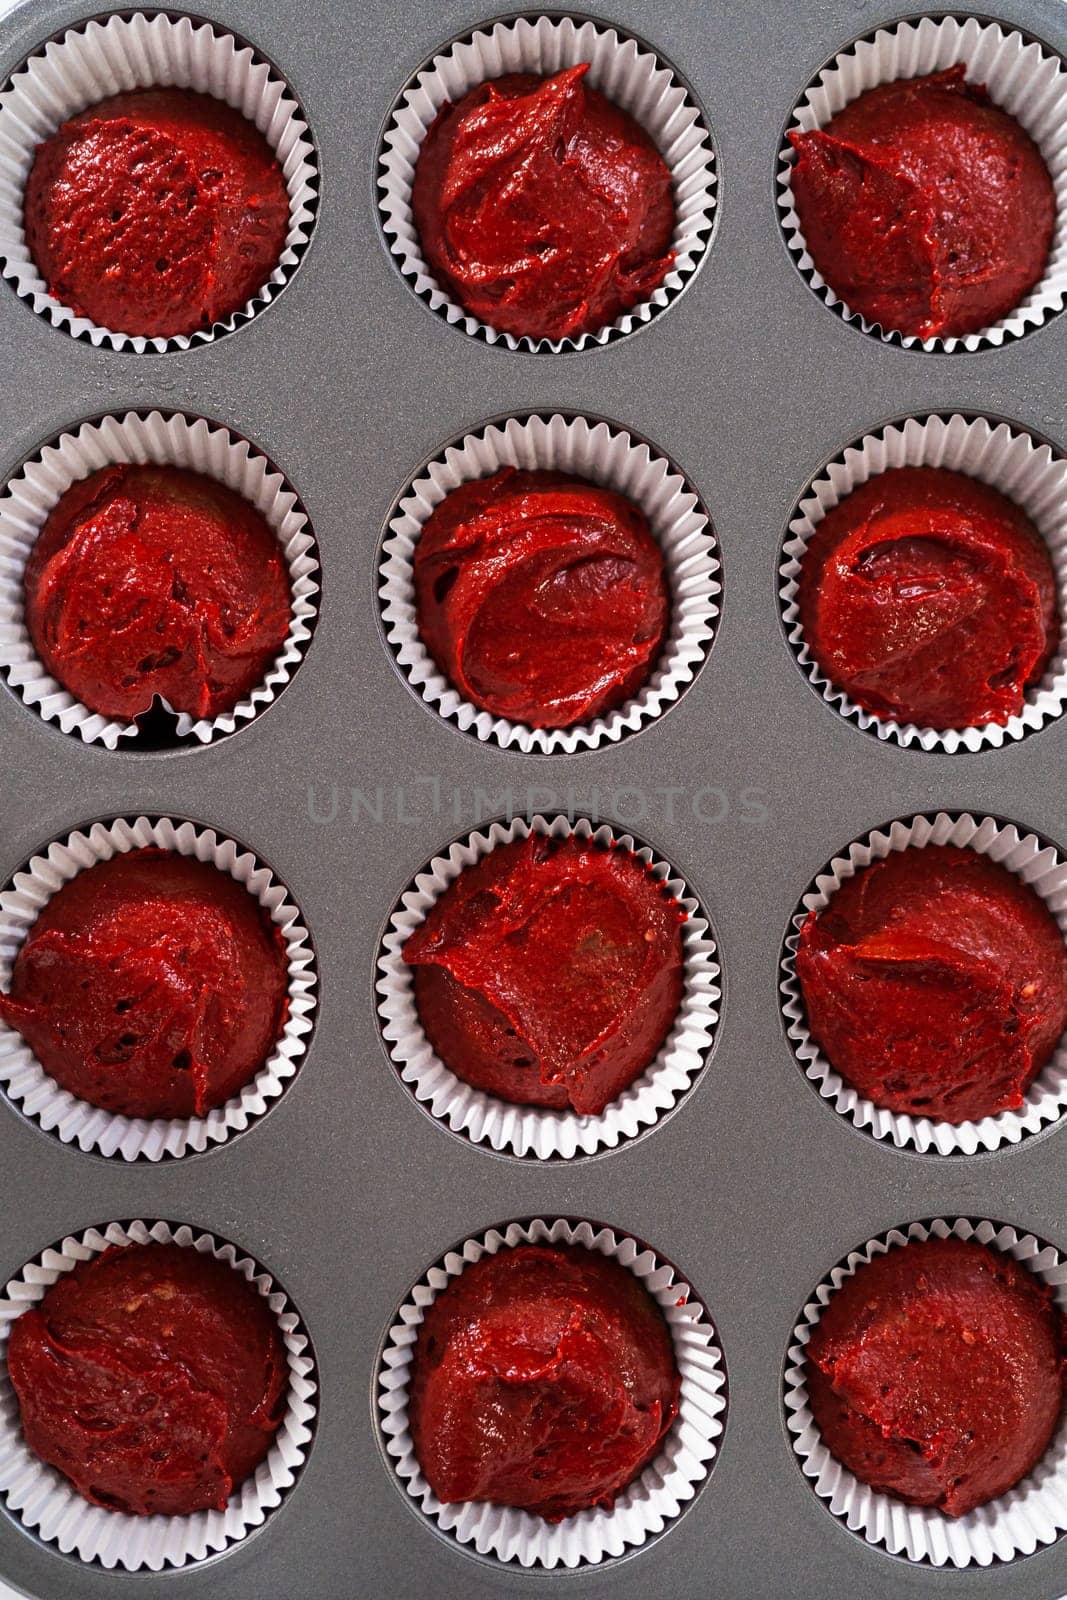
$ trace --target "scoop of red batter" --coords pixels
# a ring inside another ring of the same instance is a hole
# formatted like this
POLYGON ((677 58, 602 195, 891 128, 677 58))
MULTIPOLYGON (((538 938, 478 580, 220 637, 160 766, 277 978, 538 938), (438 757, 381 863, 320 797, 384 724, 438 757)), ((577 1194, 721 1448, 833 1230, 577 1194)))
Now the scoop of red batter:
POLYGON ((282 1417, 288 1381, 286 1355, 276 1321, 263 1297, 228 1265, 191 1248, 153 1244, 110 1248, 64 1275, 12 1325, 6 1367, 18 1399, 24 1440, 35 1454, 63 1474, 87 1501, 107 1509, 139 1515, 186 1515, 202 1509, 224 1509, 234 1488, 251 1475, 267 1454, 282 1417))
POLYGON ((517 335, 558 339, 610 326, 626 309, 648 298, 664 279, 674 260, 670 247, 675 221, 671 175, 652 140, 636 121, 584 83, 587 62, 547 78, 512 73, 469 90, 455 106, 446 101, 424 139, 415 174, 412 203, 424 255, 440 285, 472 314, 494 328, 517 335))
POLYGON ((83 870, 61 888, 40 911, 15 959, 10 993, 0 993, 0 1018, 22 1035, 46 1073, 77 1097, 111 1112, 136 1117, 190 1117, 222 1104, 253 1078, 273 1049, 287 1016, 287 963, 281 934, 246 888, 213 866, 154 847, 133 851, 83 870))
POLYGON ((73 117, 38 147, 26 186, 24 216, 28 248, 52 295, 75 312, 115 332, 152 337, 192 333, 241 310, 269 279, 281 256, 288 230, 289 201, 281 169, 265 139, 245 117, 219 100, 180 89, 167 88, 118 94, 73 117))
POLYGON ((940 468, 903 468, 872 477, 830 511, 817 528, 801 564, 798 599, 801 621, 810 651, 831 681, 872 714, 939 729, 1002 723, 1022 712, 1026 688, 1041 681, 1060 637, 1055 574, 1047 547, 1019 506, 975 479, 940 468))
POLYGON ((31 552, 24 579, 27 625, 35 650, 50 673, 82 703, 102 715, 130 721, 150 708, 155 697, 198 718, 215 717, 228 710, 260 684, 282 649, 290 621, 291 592, 283 551, 268 524, 246 500, 213 479, 171 466, 109 465, 71 486, 52 510, 31 552))
POLYGON ((579 1247, 549 1248, 522 1245, 468 1266, 431 1304, 420 1327, 413 1365, 409 1418, 415 1452, 428 1481, 441 1502, 480 1501, 519 1507, 555 1522, 593 1505, 608 1508, 653 1456, 677 1413, 680 1383, 669 1330, 655 1302, 629 1271, 610 1260, 579 1247))
POLYGON ((537 727, 561 727, 590 720, 623 703, 642 687, 659 656, 669 611, 662 552, 639 508, 623 496, 557 472, 504 469, 489 478, 460 485, 437 507, 422 531, 414 559, 419 634, 441 671, 466 699, 496 715, 537 727))
POLYGON ((1053 183, 1038 148, 1016 120, 990 102, 983 86, 967 82, 963 63, 942 72, 880 85, 853 100, 821 130, 789 134, 797 155, 792 182, 794 202, 809 254, 823 278, 850 309, 884 328, 919 337, 958 336, 986 329, 1013 311, 1045 273, 1056 210, 1053 183))
POLYGON ((823 911, 809 913, 801 931, 796 964, 811 1034, 834 1068, 862 1095, 891 1110, 958 1123, 1020 1107, 1027 1088, 1051 1056, 1067 1024, 1067 956, 1062 933, 1041 898, 1015 874, 973 851, 949 846, 927 846, 893 853, 846 880, 823 911))
POLYGON ((807 1384, 814 1419, 831 1454, 864 1482, 911 1504, 934 1507, 950 1516, 960 1516, 1008 1491, 1039 1462, 1059 1421, 1063 1396, 1064 1326, 1048 1287, 1008 1255, 975 1243, 951 1238, 910 1242, 864 1264, 833 1296, 812 1334, 807 1353, 807 1384))
POLYGON ((653 1062, 675 1019, 682 993, 681 925, 686 915, 633 854, 575 839, 552 839, 537 834, 497 848, 456 878, 404 944, 404 960, 415 967, 414 992, 420 1021, 440 1059, 465 1082, 507 1101, 598 1114, 653 1062))

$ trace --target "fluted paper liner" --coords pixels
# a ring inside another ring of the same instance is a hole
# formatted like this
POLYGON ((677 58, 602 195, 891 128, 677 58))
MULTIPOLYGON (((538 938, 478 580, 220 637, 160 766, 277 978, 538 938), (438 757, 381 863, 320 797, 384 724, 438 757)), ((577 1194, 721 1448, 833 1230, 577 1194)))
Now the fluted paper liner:
POLYGON ((1018 32, 975 17, 924 17, 885 28, 839 52, 811 83, 795 107, 787 130, 808 132, 823 127, 852 100, 883 83, 939 72, 961 62, 966 63, 968 81, 985 85, 993 102, 1019 122, 1040 149, 1055 188, 1057 215, 1045 273, 1019 306, 998 323, 964 336, 935 337, 924 340, 870 322, 847 306, 818 272, 808 251, 792 197, 792 173, 796 155, 786 136, 780 153, 778 183, 781 226, 798 268, 820 297, 849 321, 883 340, 928 351, 968 351, 998 346, 1035 328, 1062 309, 1067 291, 1067 72, 1062 61, 1018 32))
POLYGON ((539 16, 499 22, 446 46, 416 76, 395 104, 380 150, 379 201, 386 242, 417 294, 448 321, 492 344, 499 342, 508 348, 557 352, 604 344, 646 323, 677 296, 703 259, 713 224, 716 176, 711 139, 701 111, 672 68, 634 40, 608 26, 569 16, 539 16), (676 260, 662 283, 647 300, 628 309, 609 326, 557 340, 503 332, 471 315, 438 285, 423 255, 411 205, 415 169, 424 136, 445 102, 455 103, 478 84, 516 71, 548 76, 583 62, 589 63, 588 84, 633 117, 652 138, 672 173, 677 220, 671 244, 676 260))
POLYGON ((9 1513, 38 1537, 87 1562, 96 1562, 106 1568, 156 1572, 201 1560, 234 1545, 265 1520, 296 1480, 308 1452, 315 1409, 315 1370, 307 1334, 283 1290, 263 1267, 228 1242, 188 1226, 138 1220, 127 1224, 117 1222, 68 1237, 27 1264, 5 1285, 0 1305, 0 1491, 9 1513), (17 1399, 6 1369, 6 1350, 12 1324, 64 1274, 113 1245, 176 1244, 213 1256, 241 1274, 268 1303, 282 1335, 290 1372, 285 1413, 268 1454, 252 1476, 235 1488, 225 1511, 203 1511, 184 1516, 138 1516, 89 1505, 63 1475, 31 1453, 23 1438, 17 1399))
POLYGON ((205 744, 244 725, 275 700, 298 667, 309 644, 317 610, 319 568, 315 542, 304 511, 291 485, 263 454, 225 428, 204 419, 154 411, 146 415, 127 411, 84 424, 47 445, 7 481, 0 502, 0 673, 27 705, 65 732, 113 750, 138 734, 137 722, 122 722, 95 712, 77 700, 46 670, 35 651, 25 621, 24 572, 31 550, 49 514, 71 485, 110 464, 125 463, 169 465, 207 475, 242 496, 261 514, 278 539, 288 570, 291 592, 289 629, 280 651, 261 683, 229 710, 213 718, 195 718, 185 711, 176 715, 176 734, 205 744))
POLYGON ((0 270, 19 295, 56 326, 99 347, 144 352, 183 350, 214 339, 246 322, 275 297, 293 273, 310 236, 316 198, 317 172, 314 149, 301 111, 285 81, 249 47, 209 23, 159 12, 141 11, 82 23, 49 42, 18 69, 0 97, 0 270), (242 113, 263 135, 280 164, 289 196, 289 226, 282 254, 268 280, 245 306, 224 320, 188 334, 148 337, 101 326, 53 298, 28 249, 23 224, 24 190, 37 145, 52 135, 64 121, 113 94, 157 87, 176 87, 210 95, 242 113))
POLYGON ((1054 1541, 1067 1527, 1067 1429, 1063 1422, 1035 1469, 1008 1493, 955 1519, 934 1508, 912 1506, 866 1485, 832 1456, 820 1436, 811 1412, 805 1378, 805 1351, 813 1330, 834 1293, 863 1264, 909 1241, 953 1237, 993 1247, 1015 1258, 1051 1287, 1061 1312, 1067 1311, 1067 1266, 1058 1251, 1033 1236, 997 1222, 938 1218, 927 1225, 917 1221, 879 1236, 853 1252, 818 1285, 793 1331, 785 1371, 786 1422, 794 1449, 813 1488, 838 1520, 873 1546, 881 1546, 893 1554, 938 1567, 984 1566, 1025 1556, 1054 1541))
POLYGON ((317 979, 308 932, 284 885, 250 853, 231 839, 189 822, 165 817, 154 820, 142 817, 97 823, 51 844, 15 875, 12 886, 0 894, 0 989, 9 990, 14 960, 45 903, 80 871, 129 851, 153 845, 210 864, 248 889, 281 933, 287 957, 289 1009, 285 1025, 270 1055, 254 1077, 233 1098, 202 1116, 190 1118, 136 1118, 108 1112, 73 1095, 48 1075, 20 1034, 0 1022, 0 1088, 23 1113, 65 1143, 107 1156, 154 1161, 202 1152, 247 1129, 286 1091, 301 1063, 313 1025, 317 979))
POLYGON ((401 897, 390 918, 383 940, 377 966, 378 1010, 387 1050, 403 1081, 438 1120, 470 1140, 516 1156, 543 1159, 583 1157, 614 1147, 651 1127, 689 1091, 713 1047, 718 1023, 719 969, 714 939, 701 905, 665 859, 606 824, 595 828, 587 820, 537 816, 529 823, 517 817, 508 825, 496 822, 453 843, 446 854, 435 856, 401 897), (688 914, 682 926, 683 992, 678 1014, 658 1055, 644 1072, 597 1116, 507 1102, 465 1083, 438 1058, 422 1028, 414 998, 413 969, 403 961, 403 945, 450 883, 497 846, 528 837, 532 831, 556 838, 574 837, 634 853, 688 914))
POLYGON ((411 484, 392 519, 381 551, 379 596, 387 641, 410 684, 437 713, 483 741, 529 753, 567 753, 615 742, 659 716, 678 699, 702 665, 713 641, 720 589, 718 548, 706 513, 684 477, 651 447, 607 423, 556 414, 490 425, 446 448, 411 484), (639 505, 663 551, 671 608, 666 638, 646 683, 620 707, 583 724, 547 729, 511 721, 466 701, 441 672, 419 636, 413 562, 424 524, 449 493, 464 483, 489 476, 507 467, 563 472, 616 491, 639 505))
POLYGON ((427 1517, 461 1544, 472 1545, 480 1554, 529 1568, 573 1568, 623 1554, 661 1532, 690 1501, 711 1469, 726 1416, 726 1371, 710 1316, 675 1270, 631 1236, 595 1223, 537 1219, 527 1224, 515 1222, 470 1239, 434 1266, 402 1305, 387 1336, 378 1372, 379 1421, 387 1454, 402 1485, 427 1517), (613 1509, 590 1508, 552 1525, 528 1511, 486 1503, 440 1503, 419 1467, 408 1426, 408 1387, 418 1330, 428 1307, 447 1284, 480 1258, 520 1244, 577 1245, 611 1258, 632 1272, 659 1306, 668 1325, 681 1380, 679 1412, 656 1457, 616 1499, 613 1509))
POLYGON ((1021 1108, 958 1124, 891 1111, 863 1097, 836 1072, 810 1035, 795 963, 799 932, 808 912, 822 912, 842 883, 873 862, 887 858, 891 853, 934 845, 953 845, 983 854, 1015 874, 1042 899, 1067 939, 1067 861, 1037 836, 991 818, 943 813, 897 821, 852 843, 845 854, 835 857, 817 877, 791 922, 782 963, 781 997, 787 1033, 798 1062, 821 1096, 857 1128, 897 1146, 940 1155, 970 1155, 1019 1143, 1024 1137, 1061 1118, 1067 1105, 1067 1034, 1029 1088, 1021 1108))
POLYGON ((1023 711, 1002 723, 937 730, 869 713, 832 682, 807 646, 797 599, 804 555, 824 516, 861 485, 884 472, 905 467, 947 468, 971 476, 1005 495, 1026 513, 1046 544, 1055 569, 1061 623, 1067 627, 1067 461, 1022 430, 981 417, 972 419, 956 413, 922 420, 911 417, 868 435, 849 447, 811 483, 791 520, 779 570, 781 610, 789 644, 808 678, 830 706, 882 740, 927 751, 973 752, 1019 740, 1061 715, 1067 695, 1067 643, 1063 638, 1041 681, 1026 690, 1023 711))

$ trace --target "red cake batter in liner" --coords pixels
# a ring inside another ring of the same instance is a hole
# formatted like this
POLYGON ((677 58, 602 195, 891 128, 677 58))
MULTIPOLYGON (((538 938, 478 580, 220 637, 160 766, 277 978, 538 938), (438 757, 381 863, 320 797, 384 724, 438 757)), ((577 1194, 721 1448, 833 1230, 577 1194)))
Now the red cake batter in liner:
POLYGON ((671 269, 675 211, 670 170, 640 124, 585 84, 586 62, 547 78, 513 73, 469 90, 455 105, 445 102, 425 136, 415 174, 411 201, 424 255, 438 283, 471 314, 500 331, 556 340, 598 330, 653 293, 671 269))
POLYGON ((35 649, 46 668, 77 700, 99 714, 129 722, 148 710, 157 696, 175 711, 210 719, 230 710, 262 682, 283 648, 291 618, 291 589, 283 550, 267 522, 245 499, 209 477, 168 466, 110 465, 71 486, 50 513, 31 552, 24 578, 27 626, 35 649))
POLYGON ((247 889, 216 867, 153 846, 119 855, 79 872, 40 911, 16 957, 9 993, 0 993, 0 1018, 21 1034, 46 1072, 73 1095, 108 1111, 134 1117, 188 1117, 202 1115, 235 1095, 263 1066, 283 1030, 288 1010, 286 953, 281 934, 247 889))
POLYGON ((1053 183, 1038 148, 1015 119, 991 102, 983 85, 967 82, 965 65, 957 64, 939 73, 879 85, 848 104, 821 130, 789 133, 797 156, 792 179, 794 203, 809 254, 821 275, 849 309, 884 328, 924 339, 977 333, 1011 314, 1044 275, 1057 211, 1053 183))
POLYGON ((1055 573, 1047 547, 1019 506, 977 480, 943 468, 917 467, 892 470, 871 478, 834 507, 818 525, 802 561, 798 589, 799 615, 810 652, 832 683, 874 716, 940 729, 1003 724, 1022 711, 1027 689, 1042 679, 1061 639, 1055 573))
POLYGON ((912 1242, 871 1259, 833 1295, 814 1330, 807 1349, 806 1380, 814 1419, 831 1454, 861 1480, 904 1501, 958 1517, 1006 1493, 1040 1462, 1060 1419, 1063 1397, 1064 1323, 1048 1287, 1010 1256, 976 1243, 951 1238, 912 1242))
POLYGON ((554 1523, 592 1505, 611 1508, 616 1497, 654 1457, 677 1412, 680 1381, 669 1331, 657 1305, 631 1273, 613 1261, 579 1247, 516 1246, 467 1267, 431 1304, 420 1327, 414 1359, 409 1416, 415 1455, 440 1501, 482 1501, 520 1507, 554 1523))
POLYGON ((662 551, 639 508, 621 495, 557 472, 504 469, 491 477, 458 486, 440 504, 425 524, 414 557, 419 635, 442 672, 466 700, 496 715, 537 727, 561 727, 590 721, 630 699, 645 684, 660 654, 670 611, 662 551))
POLYGON ((214 98, 173 87, 120 93, 71 118, 38 147, 25 189, 24 218, 28 248, 53 297, 99 325, 124 334, 159 337, 193 333, 237 312, 268 282, 283 252, 289 225, 289 202, 282 171, 266 140, 243 115, 214 98))
POLYGON ((439 1058, 466 1083, 509 1102, 598 1114, 653 1062, 676 1017, 684 986, 680 927, 686 915, 635 857, 619 848, 605 849, 575 838, 551 839, 537 834, 496 848, 452 882, 404 944, 404 960, 415 967, 414 992, 420 1022, 439 1058))
POLYGON ((958 1123, 1021 1107, 1027 1089, 1053 1053, 1067 1023, 1067 954, 1058 924, 1038 895, 1010 871, 977 852, 948 845, 896 851, 845 881, 822 912, 810 912, 801 930, 796 966, 812 1037, 835 1069, 863 1096, 893 1111, 958 1123))
POLYGON ((26 1310, 12 1326, 7 1355, 8 1374, 17 1395, 24 1439, 34 1454, 61 1472, 87 1501, 107 1509, 137 1515, 184 1516, 200 1510, 225 1508, 232 1494, 267 1455, 284 1413, 289 1376, 283 1342, 275 1319, 263 1297, 228 1265, 191 1248, 153 1244, 110 1248, 61 1276, 39 1303, 26 1310))

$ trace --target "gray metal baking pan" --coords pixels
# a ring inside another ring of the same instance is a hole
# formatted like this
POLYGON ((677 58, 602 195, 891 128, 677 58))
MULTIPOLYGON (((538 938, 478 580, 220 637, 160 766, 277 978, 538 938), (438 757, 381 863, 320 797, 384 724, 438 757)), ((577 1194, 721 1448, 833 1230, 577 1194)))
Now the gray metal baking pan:
MULTIPOLYGON (((114 409, 163 407, 204 414, 249 437, 285 471, 308 509, 324 568, 321 619, 305 662, 277 703, 251 725, 206 749, 108 753, 56 732, 7 691, 0 692, 0 880, 49 840, 90 819, 146 811, 184 815, 234 834, 278 871, 300 904, 317 948, 322 995, 315 1037, 295 1085, 248 1133, 199 1158, 132 1166, 66 1148, 0 1103, 0 1282, 58 1237, 113 1218, 168 1217, 225 1234, 279 1275, 313 1337, 321 1385, 318 1431, 300 1482, 262 1530, 208 1564, 156 1575, 113 1575, 57 1553, 0 1513, 0 1575, 38 1600, 334 1600, 553 1595, 554 1600, 777 1600, 781 1596, 1051 1600, 1067 1592, 1067 1539, 1010 1564, 958 1572, 913 1565, 868 1546, 832 1518, 800 1473, 784 1428, 781 1375, 790 1332, 808 1292, 851 1247, 895 1224, 945 1213, 1001 1218, 1067 1249, 1067 1131, 1061 1125, 996 1155, 951 1159, 905 1154, 858 1133, 811 1091, 785 1040, 777 994, 780 944, 798 898, 822 864, 851 839, 896 816, 936 808, 993 812, 1067 846, 1067 720, 1000 751, 951 757, 882 746, 823 705, 794 662, 780 626, 776 571, 785 524, 809 478, 856 436, 909 413, 960 409, 1014 420, 1067 447, 1067 316, 997 350, 940 356, 883 345, 831 313, 797 272, 779 228, 774 194, 778 142, 792 105, 822 63, 856 37, 920 9, 884 0, 589 1, 581 10, 642 35, 688 79, 711 121, 719 162, 719 217, 708 257, 679 300, 642 331, 604 347, 558 358, 493 349, 435 317, 404 282, 382 240, 374 188, 380 130, 403 84, 442 43, 515 6, 465 1, 207 0, 195 10, 258 46, 297 90, 318 147, 322 198, 312 243, 286 290, 249 324, 207 346, 161 356, 100 351, 55 329, 0 283, 0 474, 72 424, 114 409), (502 1220, 539 1215, 587 1216, 640 1235, 681 1267, 714 1316, 730 1373, 730 1411, 719 1458, 703 1490, 664 1535, 632 1556, 582 1572, 535 1575, 470 1556, 421 1519, 391 1476, 376 1433, 372 1391, 380 1342, 394 1310, 426 1267, 454 1243, 502 1220), (557 792, 635 829, 678 867, 713 916, 727 990, 718 1046, 695 1088, 662 1126, 602 1158, 550 1164, 502 1159, 449 1135, 420 1109, 382 1053, 372 975, 382 925, 397 895, 428 856, 476 823, 475 790, 524 799, 527 784, 557 792), (723 616, 708 664, 674 710, 620 745, 570 757, 523 757, 478 743, 432 715, 402 680, 378 631, 374 561, 385 518, 415 469, 445 442, 500 414, 563 409, 614 419, 659 444, 686 472, 711 512, 724 560, 723 616), (383 815, 352 818, 351 793, 384 785, 383 815)), ((0 80, 49 35, 118 5, 28 0, 0 25, 0 80)), ((995 15, 1067 55, 1067 8, 1058 0, 1000 0, 995 15)))

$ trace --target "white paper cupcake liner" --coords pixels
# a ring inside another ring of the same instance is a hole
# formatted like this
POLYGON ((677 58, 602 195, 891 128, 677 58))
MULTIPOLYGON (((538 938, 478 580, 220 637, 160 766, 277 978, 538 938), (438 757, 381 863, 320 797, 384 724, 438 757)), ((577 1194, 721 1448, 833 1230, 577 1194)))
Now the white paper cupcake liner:
POLYGON ((468 1240, 431 1269, 403 1303, 387 1336, 378 1372, 379 1420, 386 1452, 401 1484, 425 1516, 462 1545, 472 1545, 479 1554, 528 1568, 573 1568, 618 1556, 661 1533, 691 1500, 710 1471, 726 1419, 726 1368, 710 1316, 675 1269, 629 1235, 587 1221, 537 1219, 527 1224, 516 1221, 468 1240), (681 1380, 679 1412, 656 1457, 618 1497, 611 1511, 593 1507, 552 1525, 528 1511, 486 1503, 441 1503, 430 1488, 416 1457, 408 1425, 408 1389, 418 1330, 428 1307, 447 1284, 480 1258, 521 1244, 576 1245, 609 1257, 633 1273, 659 1306, 669 1327, 681 1380))
POLYGON ((403 1081, 433 1116, 454 1132, 499 1152, 540 1160, 571 1159, 614 1148, 655 1125, 688 1092, 706 1062, 715 1041, 721 995, 716 947, 705 913, 685 883, 657 853, 607 824, 594 828, 587 820, 537 816, 530 822, 516 817, 510 824, 494 823, 453 843, 446 854, 435 856, 398 900, 384 934, 377 966, 378 1011, 386 1048, 403 1081), (464 1083, 439 1059, 422 1028, 414 998, 413 969, 403 961, 403 945, 445 889, 462 873, 497 847, 529 836, 532 831, 560 839, 571 836, 635 853, 688 914, 682 926, 683 992, 677 1017, 659 1053, 643 1074, 597 1116, 510 1103, 464 1083))
POLYGON ((284 80, 248 46, 207 23, 159 12, 144 11, 89 21, 65 32, 23 63, 0 97, 0 269, 18 294, 54 325, 99 347, 140 352, 180 350, 211 341, 247 321, 275 298, 292 274, 308 242, 313 222, 318 178, 314 148, 300 108, 284 80), (78 315, 51 295, 28 250, 23 223, 23 194, 37 145, 52 135, 64 121, 113 94, 156 87, 177 87, 213 96, 243 114, 267 140, 282 169, 289 197, 289 225, 283 252, 269 279, 243 308, 212 327, 181 335, 149 337, 106 328, 78 315))
POLYGON ((500 22, 452 42, 419 72, 396 103, 384 135, 380 155, 379 202, 387 244, 416 293, 449 322, 486 341, 513 349, 559 352, 604 344, 646 323, 676 298, 706 253, 714 218, 716 173, 710 133, 699 108, 672 68, 631 38, 611 27, 569 16, 535 16, 500 22), (653 139, 672 173, 677 219, 671 245, 676 257, 673 268, 647 301, 636 304, 609 325, 582 335, 556 340, 505 333, 474 317, 440 288, 424 258, 411 206, 412 185, 422 141, 444 102, 455 103, 480 83, 517 71, 548 76, 583 62, 589 63, 588 84, 633 117, 653 139))
POLYGON ((1067 1311, 1067 1265, 1057 1250, 1033 1237, 998 1222, 936 1219, 926 1225, 917 1221, 868 1241, 818 1285, 794 1329, 786 1362, 784 1389, 787 1426, 804 1474, 838 1520, 873 1546, 881 1546, 894 1555, 940 1567, 985 1566, 1027 1555, 1056 1540, 1067 1527, 1067 1427, 1063 1422, 1034 1471, 1007 1493, 957 1519, 932 1508, 911 1506, 867 1486, 831 1455, 821 1438, 811 1412, 805 1377, 805 1352, 813 1330, 834 1293, 863 1264, 911 1240, 954 1237, 988 1245, 1014 1257, 1050 1286, 1061 1311, 1067 1311))
POLYGON ((861 438, 812 481, 791 520, 779 571, 781 608, 788 641, 806 675, 828 705, 880 739, 926 751, 973 752, 1019 740, 1062 714, 1067 696, 1067 636, 1061 642, 1040 683, 1026 690, 1023 712, 1004 723, 939 730, 872 715, 831 682, 807 647, 797 600, 803 558, 823 517, 862 484, 884 472, 905 467, 946 468, 969 475, 1007 496, 1027 514, 1046 544, 1055 569, 1061 620, 1067 627, 1067 461, 1023 431, 979 417, 972 420, 956 413, 922 420, 912 417, 861 438))
POLYGON ((62 886, 86 868, 132 850, 154 845, 210 864, 247 888, 282 934, 287 957, 289 1009, 284 1029, 266 1062, 237 1095, 205 1115, 188 1119, 136 1118, 108 1112, 74 1096, 46 1073, 21 1035, 0 1022, 0 1088, 23 1113, 65 1143, 108 1156, 153 1161, 203 1152, 250 1127, 285 1092, 302 1062, 313 1026, 317 977, 309 935, 287 890, 253 855, 228 838, 185 820, 140 818, 95 823, 51 844, 14 875, 12 886, 0 894, 0 988, 8 991, 15 959, 42 908, 62 886))
POLYGON ((845 319, 885 341, 929 351, 969 351, 998 346, 1037 327, 1062 308, 1067 291, 1067 72, 1062 61, 1018 32, 971 17, 926 17, 884 28, 841 51, 810 84, 792 113, 779 157, 778 200, 782 229, 798 268, 819 296, 845 319), (985 85, 992 101, 1020 123, 1042 153, 1056 191, 1057 215, 1046 272, 1020 305, 1001 321, 970 335, 923 339, 871 323, 844 303, 818 272, 808 251, 792 197, 792 172, 796 157, 787 133, 822 128, 851 101, 880 84, 942 71, 960 62, 966 63, 968 81, 985 85))
POLYGON ((116 1223, 68 1237, 27 1264, 5 1285, 0 1305, 0 1491, 8 1511, 39 1538, 55 1545, 65 1554, 112 1569, 160 1571, 198 1561, 230 1547, 262 1523, 296 1481, 310 1446, 317 1388, 310 1341, 286 1294, 262 1266, 227 1242, 188 1226, 139 1221, 116 1223), (6 1350, 12 1324, 64 1274, 113 1245, 173 1244, 211 1255, 241 1274, 267 1301, 281 1331, 287 1355, 289 1383, 285 1415, 268 1454, 252 1476, 236 1489, 225 1511, 203 1511, 184 1516, 136 1516, 89 1505, 63 1475, 31 1453, 22 1436, 18 1401, 6 1370, 6 1350))
POLYGON ((429 706, 480 740, 527 753, 567 753, 615 742, 659 716, 676 701, 698 672, 712 645, 721 589, 717 546, 706 512, 683 476, 663 456, 625 432, 580 416, 569 418, 559 413, 490 425, 448 447, 419 474, 400 501, 381 549, 379 594, 386 639, 409 683, 429 706), (564 472, 621 493, 641 508, 664 553, 671 608, 668 634, 647 683, 624 705, 589 722, 562 728, 536 728, 495 715, 465 700, 440 671, 419 636, 413 562, 424 524, 446 496, 463 483, 493 475, 506 466, 564 472))
POLYGON ((0 674, 27 705, 65 732, 113 750, 139 733, 137 722, 121 722, 94 712, 77 700, 45 669, 34 649, 25 622, 24 571, 33 546, 49 514, 71 485, 110 464, 151 462, 203 473, 241 495, 262 515, 278 539, 288 567, 291 592, 289 633, 264 680, 230 710, 210 719, 177 713, 175 735, 206 744, 258 716, 283 691, 305 654, 317 614, 319 570, 315 540, 295 491, 264 455, 222 426, 176 414, 129 412, 87 422, 49 444, 7 481, 0 502, 0 674))
POLYGON ((859 1129, 902 1148, 940 1155, 970 1155, 1014 1144, 1061 1118, 1067 1105, 1067 1034, 1028 1090, 1022 1108, 958 1124, 891 1111, 863 1097, 836 1072, 810 1035, 795 962, 800 930, 808 913, 824 911, 841 885, 865 867, 896 852, 934 845, 955 845, 985 855, 1019 877, 1042 899, 1067 939, 1067 863, 1054 848, 1036 836, 992 818, 940 813, 897 821, 850 844, 846 854, 834 857, 804 896, 785 940, 780 989, 787 1034, 798 1062, 823 1099, 859 1129))

